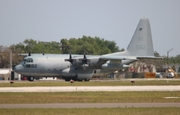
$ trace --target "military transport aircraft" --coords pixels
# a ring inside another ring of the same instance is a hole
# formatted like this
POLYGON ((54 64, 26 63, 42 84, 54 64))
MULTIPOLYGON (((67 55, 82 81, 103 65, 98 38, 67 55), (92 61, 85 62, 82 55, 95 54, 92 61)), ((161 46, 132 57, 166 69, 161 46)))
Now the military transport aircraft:
POLYGON ((97 74, 96 68, 97 69, 102 69, 104 73, 105 72, 112 72, 127 67, 129 67, 129 64, 134 62, 140 59, 150 59, 157 58, 154 55, 153 45, 151 32, 149 20, 146 18, 142 18, 139 22, 136 29, 134 34, 128 46, 126 51, 113 53, 99 56, 92 55, 88 55, 84 54, 85 55, 67 54, 30 54, 22 60, 20 64, 16 66, 15 65, 14 71, 24 76, 28 76, 28 81, 33 81, 35 77, 60 77, 66 80, 66 81, 75 80, 81 81, 83 80, 88 81, 92 78, 93 74, 97 74))

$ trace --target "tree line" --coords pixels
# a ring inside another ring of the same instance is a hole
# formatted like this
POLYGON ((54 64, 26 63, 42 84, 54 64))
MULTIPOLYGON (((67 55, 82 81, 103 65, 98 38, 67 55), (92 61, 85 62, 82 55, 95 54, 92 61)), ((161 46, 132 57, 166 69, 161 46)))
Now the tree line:
POLYGON ((34 40, 32 39, 26 39, 21 43, 14 45, 11 46, 12 51, 16 52, 25 53, 31 52, 32 53, 46 53, 63 54, 67 54, 71 53, 78 54, 83 54, 85 50, 87 54, 97 55, 110 53, 122 51, 125 49, 120 49, 114 41, 110 41, 102 39, 98 37, 82 36, 82 38, 72 38, 68 39, 66 38, 60 39, 60 41, 59 42, 55 41, 47 42, 34 40))
MULTIPOLYGON (((103 38, 87 36, 83 36, 80 38, 69 38, 71 39, 64 38, 57 42, 57 41, 46 42, 44 41, 39 41, 32 39, 25 39, 24 41, 17 44, 14 44, 9 47, 4 48, 0 47, 0 68, 5 68, 9 67, 10 61, 10 49, 12 52, 12 61, 13 65, 16 65, 24 58, 18 55, 18 54, 25 53, 30 53, 28 52, 35 53, 39 53, 50 54, 48 53, 57 54, 84 54, 84 52, 88 55, 100 55, 117 52, 124 51, 124 50, 122 47, 121 49, 117 46, 116 42, 103 39, 103 38)), ((168 57, 164 56, 164 60, 158 61, 160 60, 144 60, 148 63, 150 63, 159 66, 166 64, 164 63, 173 64, 180 64, 180 55, 176 55, 178 56, 166 58, 168 57)), ((157 52, 153 53, 156 57, 160 57, 159 53, 157 52)))
POLYGON ((119 49, 119 48, 116 43, 116 42, 103 39, 103 38, 87 36, 83 36, 80 38, 69 38, 71 39, 64 38, 57 42, 57 41, 46 42, 44 41, 39 41, 32 39, 25 39, 24 41, 17 44, 14 44, 9 47, 4 48, 0 48, 0 57, 0 68, 6 68, 10 66, 9 64, 10 64, 9 58, 10 56, 10 49, 12 52, 12 61, 13 65, 15 65, 19 63, 22 59, 24 57, 17 55, 23 53, 25 53, 26 54, 30 52, 31 53, 37 53, 50 54, 48 53, 57 54, 71 54, 69 53, 76 54, 84 54, 84 52, 88 55, 100 55, 117 52, 122 51, 124 51, 124 49, 119 49))

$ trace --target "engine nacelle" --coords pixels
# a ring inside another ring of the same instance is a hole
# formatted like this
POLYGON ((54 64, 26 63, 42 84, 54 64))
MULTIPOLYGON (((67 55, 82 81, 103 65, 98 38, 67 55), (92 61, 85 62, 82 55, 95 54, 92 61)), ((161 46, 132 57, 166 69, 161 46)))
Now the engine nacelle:
POLYGON ((76 68, 71 68, 73 67, 65 69, 62 71, 62 76, 65 77, 76 77, 77 76, 76 72, 76 68))
POLYGON ((83 57, 82 59, 73 59, 73 65, 78 66, 78 65, 87 64, 90 66, 93 66, 97 64, 98 62, 99 64, 99 58, 94 58, 86 59, 87 61, 87 63, 83 63, 83 59, 84 61, 83 57))
POLYGON ((104 77, 113 72, 112 70, 108 69, 95 69, 94 72, 93 77, 104 77))
POLYGON ((93 66, 99 63, 99 58, 90 58, 92 59, 87 59, 87 64, 89 64, 89 66, 93 66))

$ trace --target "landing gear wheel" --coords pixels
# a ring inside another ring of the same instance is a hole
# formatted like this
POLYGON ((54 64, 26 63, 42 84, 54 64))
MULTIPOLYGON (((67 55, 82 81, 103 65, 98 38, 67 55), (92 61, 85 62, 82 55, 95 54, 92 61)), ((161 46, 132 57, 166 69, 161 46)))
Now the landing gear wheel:
POLYGON ((80 82, 84 80, 82 79, 77 79, 77 81, 79 81, 80 82))
POLYGON ((88 82, 90 79, 84 79, 84 81, 88 82))
POLYGON ((65 79, 66 82, 70 81, 72 79, 65 79))
POLYGON ((29 81, 34 81, 34 77, 30 76, 28 78, 29 81))

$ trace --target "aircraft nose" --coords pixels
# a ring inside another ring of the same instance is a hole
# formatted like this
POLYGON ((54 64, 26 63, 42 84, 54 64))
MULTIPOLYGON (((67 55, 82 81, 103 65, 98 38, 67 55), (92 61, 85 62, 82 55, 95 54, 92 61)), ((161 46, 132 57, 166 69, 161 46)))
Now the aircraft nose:
POLYGON ((19 72, 22 70, 22 65, 17 65, 14 67, 14 71, 18 73, 19 72))

